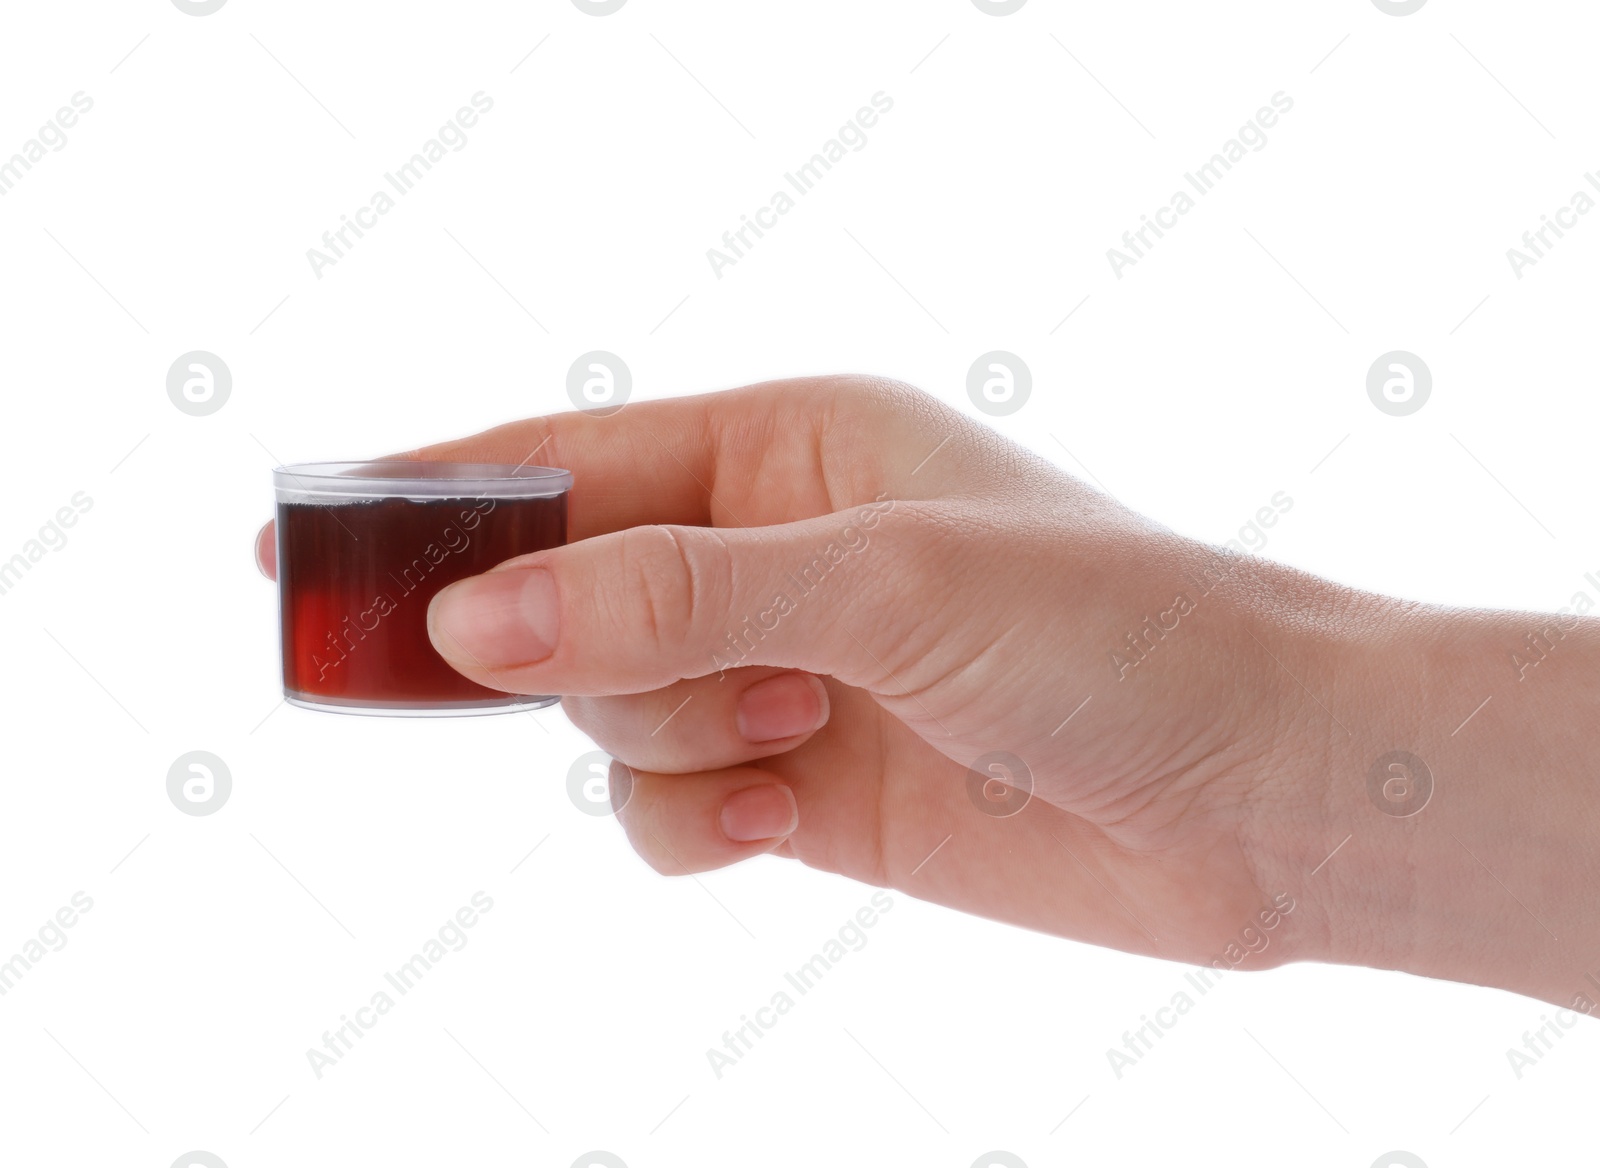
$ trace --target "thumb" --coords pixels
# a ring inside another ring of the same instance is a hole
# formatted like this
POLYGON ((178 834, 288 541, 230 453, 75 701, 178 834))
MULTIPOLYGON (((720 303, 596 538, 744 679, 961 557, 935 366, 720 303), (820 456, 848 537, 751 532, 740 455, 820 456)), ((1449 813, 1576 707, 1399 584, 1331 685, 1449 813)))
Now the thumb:
MULTIPOLYGON (((911 525, 888 511, 908 506, 889 500, 805 521, 764 528, 637 527, 509 560, 485 574, 450 584, 432 600, 428 625, 434 647, 455 669, 482 684, 508 692, 593 696, 644 692, 737 666, 777 665, 828 674, 866 688, 885 679, 887 646, 902 643, 921 620, 899 596, 908 585, 907 543, 911 525)), ((909 556, 933 564, 937 556, 909 556)))

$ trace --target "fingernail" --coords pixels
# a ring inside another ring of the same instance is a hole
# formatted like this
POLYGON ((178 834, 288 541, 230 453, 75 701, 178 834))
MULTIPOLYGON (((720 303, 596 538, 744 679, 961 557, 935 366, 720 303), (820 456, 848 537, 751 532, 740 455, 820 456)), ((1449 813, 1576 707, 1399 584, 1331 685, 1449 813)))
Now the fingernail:
POLYGON ((767 784, 741 790, 728 797, 721 808, 720 821, 724 834, 733 842, 749 842, 783 837, 792 833, 798 826, 798 808, 790 787, 778 784, 767 784))
POLYGON ((773 741, 812 731, 825 724, 828 714, 828 700, 826 690, 819 678, 806 673, 792 672, 778 675, 753 684, 739 697, 735 713, 736 728, 745 741, 756 743, 773 741))
POLYGON ((434 597, 428 612, 428 631, 436 649, 447 658, 490 668, 525 665, 542 661, 554 651, 559 633, 559 610, 555 584, 549 570, 538 568, 495 571, 451 584, 434 597))
POLYGON ((273 523, 269 521, 258 532, 254 542, 254 550, 258 570, 269 579, 275 579, 276 555, 275 542, 265 538, 273 523))

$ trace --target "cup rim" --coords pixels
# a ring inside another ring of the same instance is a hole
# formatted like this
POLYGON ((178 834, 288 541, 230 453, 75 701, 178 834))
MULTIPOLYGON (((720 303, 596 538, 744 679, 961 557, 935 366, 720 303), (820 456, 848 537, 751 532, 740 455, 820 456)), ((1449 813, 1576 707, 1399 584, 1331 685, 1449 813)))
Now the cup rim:
POLYGON ((381 459, 377 460, 286 464, 273 469, 273 481, 279 500, 335 498, 347 499, 536 498, 557 496, 570 490, 574 478, 569 470, 541 466, 418 460, 381 459))

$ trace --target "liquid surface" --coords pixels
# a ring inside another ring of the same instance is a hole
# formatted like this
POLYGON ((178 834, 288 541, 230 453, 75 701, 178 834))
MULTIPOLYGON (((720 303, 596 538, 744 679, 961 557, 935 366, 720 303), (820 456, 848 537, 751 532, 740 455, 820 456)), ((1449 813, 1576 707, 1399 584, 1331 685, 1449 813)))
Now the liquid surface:
POLYGON ((430 599, 450 582, 480 573, 516 555, 563 545, 567 535, 567 495, 534 499, 389 499, 331 504, 278 503, 277 522, 284 684, 286 695, 330 702, 394 706, 475 705, 506 698, 506 693, 481 686, 457 673, 433 650, 425 619, 430 599))

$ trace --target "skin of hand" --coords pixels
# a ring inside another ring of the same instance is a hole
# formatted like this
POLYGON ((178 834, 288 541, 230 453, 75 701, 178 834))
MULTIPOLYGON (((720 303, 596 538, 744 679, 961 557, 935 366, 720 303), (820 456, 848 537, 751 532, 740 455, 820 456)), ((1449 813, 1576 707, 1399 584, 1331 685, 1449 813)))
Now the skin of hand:
MULTIPOLYGON (((528 420, 397 456, 406 459, 545 464, 572 470, 571 544, 515 558, 437 595, 428 619, 435 648, 463 675, 509 693, 562 693, 565 711, 632 779, 619 818, 637 852, 660 873, 700 872, 768 853, 1028 929, 1173 960, 1251 970, 1302 960, 1363 964, 1508 988, 1588 1012, 1600 1001, 1600 804, 1588 790, 1600 724, 1600 628, 1587 619, 1437 609, 1383 598, 1173 534, 914 388, 874 378, 829 377, 772 382, 723 393, 634 404, 607 418, 577 413, 528 420), (1396 749, 1424 759, 1432 782, 1383 762, 1396 749), (1528 668, 1528 633, 1549 649, 1528 668)), ((258 558, 272 574, 270 524, 258 540, 258 558)))

